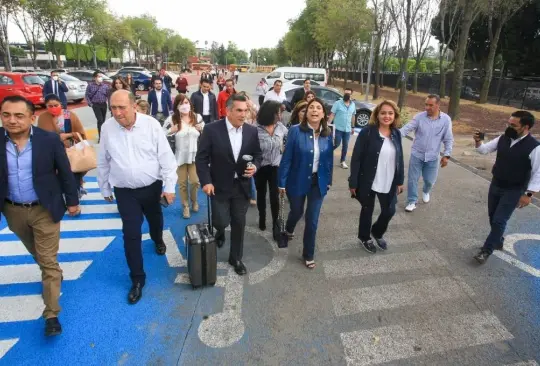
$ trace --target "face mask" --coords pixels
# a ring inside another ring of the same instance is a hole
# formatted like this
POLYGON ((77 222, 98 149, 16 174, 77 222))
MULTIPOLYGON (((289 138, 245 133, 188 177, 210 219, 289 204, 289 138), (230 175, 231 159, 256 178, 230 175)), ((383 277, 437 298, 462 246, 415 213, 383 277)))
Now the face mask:
POLYGON ((186 114, 190 112, 191 110, 191 106, 188 104, 184 104, 180 105, 178 109, 179 109, 180 112, 186 114))
POLYGON ((52 115, 56 117, 61 115, 62 111, 62 106, 58 106, 54 107, 47 107, 47 109, 52 115))
POLYGON ((345 102, 349 101, 351 96, 349 95, 351 94, 344 94, 343 99, 345 102))
POLYGON ((100 83, 103 81, 103 78, 101 77, 97 77, 96 80, 99 84, 100 83))
POLYGON ((58 76, 54 76, 51 78, 55 81, 58 81, 59 77, 58 76))
POLYGON ((518 132, 513 128, 509 126, 505 131, 505 136, 510 138, 513 139, 517 139, 518 137, 518 132))

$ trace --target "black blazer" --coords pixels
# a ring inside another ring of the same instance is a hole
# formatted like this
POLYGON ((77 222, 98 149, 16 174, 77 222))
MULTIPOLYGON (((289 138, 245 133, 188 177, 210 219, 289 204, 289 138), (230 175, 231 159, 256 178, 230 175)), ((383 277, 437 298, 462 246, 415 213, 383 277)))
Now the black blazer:
MULTIPOLYGON (((203 105, 204 97, 201 91, 199 90, 191 94, 191 101, 194 107, 194 112, 203 116, 203 105)), ((217 104, 217 100, 215 94, 209 91, 209 101, 210 107, 209 109, 212 123, 213 122, 218 120, 217 104)))
MULTIPOLYGON (((56 133, 46 131, 33 126, 32 145, 32 157, 33 185, 41 205, 50 212, 54 222, 60 222, 66 211, 66 206, 77 206, 79 202, 77 187, 64 146, 59 137, 56 133)), ((8 172, 6 146, 7 139, 4 128, 0 128, 0 212, 3 212, 5 201, 8 195, 8 172)))
POLYGON ((302 100, 304 97, 306 92, 305 91, 304 87, 300 88, 301 89, 296 90, 292 98, 291 103, 291 108, 294 109, 294 108, 298 102, 302 100))
POLYGON ((242 159, 242 155, 249 155, 253 156, 253 161, 258 171, 262 162, 262 154, 259 142, 257 128, 251 125, 245 123, 242 128, 242 144, 237 163, 235 162, 232 149, 228 135, 225 119, 221 119, 213 123, 205 125, 201 136, 196 158, 196 169, 201 185, 213 184, 215 188, 215 195, 217 199, 227 199, 232 196, 235 172, 236 172, 243 188, 246 198, 249 198, 251 189, 250 182, 250 178, 243 178, 245 164, 242 159))
MULTIPOLYGON (((380 150, 385 139, 380 136, 377 125, 371 125, 362 129, 358 136, 355 144, 351 161, 351 171, 349 179, 349 188, 357 190, 356 198, 361 202, 368 196, 371 191, 371 187, 375 178, 380 150)), ((404 163, 401 132, 397 129, 391 129, 391 138, 396 150, 396 170, 391 188, 389 194, 395 194, 397 185, 403 185, 404 179, 404 163)))
POLYGON ((165 75, 162 79, 161 77, 158 73, 157 75, 153 75, 151 78, 151 82, 150 89, 153 89, 154 85, 154 81, 159 79, 160 81, 161 79, 165 87, 170 94, 172 91, 173 84, 172 79, 169 75, 165 75))

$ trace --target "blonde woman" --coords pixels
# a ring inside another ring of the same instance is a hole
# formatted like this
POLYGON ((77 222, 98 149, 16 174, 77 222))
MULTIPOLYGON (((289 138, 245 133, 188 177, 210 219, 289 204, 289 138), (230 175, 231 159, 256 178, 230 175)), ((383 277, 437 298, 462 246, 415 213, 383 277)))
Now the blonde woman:
POLYGON ((372 114, 369 126, 361 130, 356 141, 351 161, 351 174, 349 180, 349 187, 351 194, 362 204, 359 222, 358 237, 364 249, 368 252, 374 254, 378 249, 387 250, 387 243, 383 237, 396 210, 397 195, 403 191, 404 173, 404 161, 401 134, 399 130, 400 114, 398 107, 393 101, 385 100, 376 107, 372 114), (372 226, 372 219, 375 202, 377 196, 381 208, 381 212, 376 222, 372 226), (373 243, 371 236, 375 240, 377 247, 373 243))
POLYGON ((199 206, 197 198, 198 189, 200 185, 196 170, 195 161, 195 157, 197 152, 198 140, 204 126, 203 117, 194 112, 194 108, 189 99, 185 94, 178 94, 174 100, 173 109, 173 115, 168 117, 164 122, 164 128, 168 135, 175 135, 175 155, 178 166, 177 171, 180 195, 183 207, 183 217, 186 219, 190 218, 190 208, 189 203, 191 199, 191 209, 194 213, 199 211, 199 206), (190 188, 188 193, 188 183, 190 188))
POLYGON ((141 99, 136 102, 136 112, 144 114, 149 115, 149 110, 150 106, 148 102, 145 100, 144 100, 141 99))

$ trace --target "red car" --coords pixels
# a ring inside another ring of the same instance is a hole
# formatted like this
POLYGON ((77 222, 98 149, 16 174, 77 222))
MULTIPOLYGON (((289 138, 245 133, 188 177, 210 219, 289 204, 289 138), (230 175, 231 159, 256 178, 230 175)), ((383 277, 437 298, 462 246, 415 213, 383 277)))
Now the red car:
POLYGON ((30 101, 35 105, 44 105, 44 100, 42 92, 44 82, 38 75, 31 73, 22 73, 0 72, 0 102, 4 100, 7 96, 19 95, 24 97, 30 101))

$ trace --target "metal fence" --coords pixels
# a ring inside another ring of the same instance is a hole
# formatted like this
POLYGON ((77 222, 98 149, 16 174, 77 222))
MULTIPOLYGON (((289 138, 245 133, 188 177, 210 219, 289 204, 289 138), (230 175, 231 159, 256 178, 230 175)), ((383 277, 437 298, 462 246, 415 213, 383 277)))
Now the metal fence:
MULTIPOLYGON (((526 80, 521 80, 506 78, 499 78, 497 77, 492 79, 488 95, 488 102, 493 104, 509 106, 520 109, 540 111, 540 81, 526 80)), ((478 100, 480 91, 482 86, 482 78, 477 76, 464 76, 461 94, 461 98, 474 101, 478 100)), ((418 75, 418 91, 426 93, 439 93, 440 79, 440 74, 428 74, 422 73, 418 75)), ((383 73, 381 76, 381 85, 393 88, 397 87, 400 79, 400 73, 383 73)), ((446 93, 448 96, 452 88, 452 74, 448 73, 446 79, 446 93)), ((361 73, 349 72, 348 80, 353 80, 360 83, 361 73)), ((332 77, 343 79, 345 75, 345 71, 335 70, 332 73, 332 77)), ((407 81, 407 89, 412 90, 414 75, 410 74, 407 81)), ((363 81, 367 80, 367 73, 363 73, 363 81)), ((376 79, 373 73, 371 80, 376 79)))

